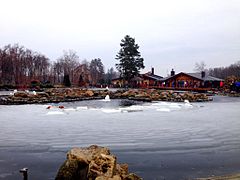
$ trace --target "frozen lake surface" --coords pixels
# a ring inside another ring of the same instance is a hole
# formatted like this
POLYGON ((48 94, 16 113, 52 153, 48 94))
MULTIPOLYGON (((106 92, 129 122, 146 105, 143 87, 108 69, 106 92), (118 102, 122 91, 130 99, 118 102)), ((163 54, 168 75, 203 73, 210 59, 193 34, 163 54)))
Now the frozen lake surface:
POLYGON ((66 109, 60 109, 56 107, 50 109, 46 109, 47 105, 24 105, 0 106, 0 179, 22 179, 19 169, 25 167, 29 167, 29 180, 46 179, 54 179, 59 167, 64 161, 66 156, 66 152, 73 147, 83 147, 95 144, 109 147, 113 154, 117 155, 119 162, 128 163, 131 171, 148 180, 153 179, 189 179, 214 175, 220 175, 230 173, 239 172, 240 162, 240 98, 218 97, 214 97, 214 102, 198 103, 178 103, 162 102, 144 103, 122 100, 100 100, 53 104, 53 106, 63 105, 66 109))

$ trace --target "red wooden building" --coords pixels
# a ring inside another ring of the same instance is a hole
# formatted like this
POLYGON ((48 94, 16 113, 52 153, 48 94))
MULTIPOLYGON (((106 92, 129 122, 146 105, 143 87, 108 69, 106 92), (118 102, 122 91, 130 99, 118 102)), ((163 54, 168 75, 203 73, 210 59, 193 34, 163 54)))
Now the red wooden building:
POLYGON ((169 77, 164 78, 160 79, 160 83, 162 87, 181 88, 218 88, 222 86, 223 86, 223 84, 224 80, 208 75, 204 72, 196 73, 187 73, 181 72, 177 74, 176 75, 173 69, 171 72, 171 76, 169 77))
POLYGON ((151 71, 144 74, 141 74, 131 79, 131 82, 127 82, 125 79, 125 82, 124 82, 122 78, 117 78, 112 80, 112 84, 116 87, 122 87, 126 84, 130 85, 132 87, 141 88, 145 88, 155 86, 159 86, 160 80, 164 77, 155 74, 154 72, 154 68, 153 67, 151 71))

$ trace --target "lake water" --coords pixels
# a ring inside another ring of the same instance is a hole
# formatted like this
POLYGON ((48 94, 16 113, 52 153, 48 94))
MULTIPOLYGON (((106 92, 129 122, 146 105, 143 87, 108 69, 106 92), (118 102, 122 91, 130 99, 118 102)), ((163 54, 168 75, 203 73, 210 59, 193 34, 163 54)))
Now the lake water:
POLYGON ((54 106, 63 105, 66 109, 60 109, 55 107, 51 109, 46 109, 47 105, 24 105, 0 106, 0 179, 23 179, 18 170, 24 167, 29 167, 29 179, 32 180, 54 179, 59 167, 64 161, 66 157, 66 152, 73 147, 85 147, 94 144, 110 147, 112 153, 118 156, 118 162, 123 163, 128 163, 130 171, 135 173, 147 180, 170 179, 186 179, 239 172, 240 170, 240 98, 219 97, 215 96, 213 102, 197 103, 176 103, 162 102, 144 103, 122 100, 116 100, 106 101, 100 100, 53 104, 54 106))

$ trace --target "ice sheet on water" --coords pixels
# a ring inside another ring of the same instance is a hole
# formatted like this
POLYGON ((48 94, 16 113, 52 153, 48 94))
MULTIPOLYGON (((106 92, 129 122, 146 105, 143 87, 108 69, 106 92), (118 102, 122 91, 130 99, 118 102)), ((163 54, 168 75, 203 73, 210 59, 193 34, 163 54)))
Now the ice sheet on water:
POLYGON ((118 113, 122 111, 119 109, 108 109, 102 108, 101 111, 105 113, 118 113))
POLYGON ((63 111, 68 111, 66 112, 72 111, 76 111, 76 109, 72 108, 65 108, 67 109, 63 109, 63 111))
POLYGON ((156 102, 158 103, 154 103, 149 106, 153 109, 156 109, 157 111, 168 112, 172 111, 181 110, 183 108, 183 104, 181 103, 164 102, 163 102, 156 102))
POLYGON ((98 101, 106 102, 110 102, 112 100, 108 99, 103 99, 98 101))
POLYGON ((153 110, 159 112, 164 112, 181 111, 195 107, 197 107, 186 101, 186 102, 177 103, 175 102, 156 102, 150 103, 134 104, 127 106, 121 106, 118 101, 113 100, 110 102, 105 104, 105 103, 98 104, 101 101, 105 101, 105 99, 97 101, 96 100, 97 105, 91 104, 90 106, 86 104, 76 104, 81 106, 74 106, 74 104, 64 104, 65 108, 61 110, 57 106, 53 106, 54 112, 51 112, 47 113, 48 115, 61 114, 74 112, 79 113, 83 111, 92 110, 101 112, 106 113, 127 113, 134 112, 151 111, 153 110))
POLYGON ((49 111, 49 113, 48 111, 46 115, 61 115, 66 114, 64 112, 60 111, 49 111))
POLYGON ((168 112, 172 111, 168 108, 159 108, 155 110, 158 110, 156 111, 164 112, 168 112))
POLYGON ((79 106, 75 109, 78 110, 88 110, 88 107, 86 106, 79 106))
POLYGON ((188 109, 192 108, 197 107, 199 106, 195 106, 188 101, 183 102, 185 103, 180 103, 164 102, 160 102, 154 103, 149 106, 152 108, 158 108, 156 109, 167 108, 171 110, 169 111, 175 110, 173 111, 180 110, 188 109))
POLYGON ((144 106, 136 105, 132 105, 132 106, 120 108, 122 111, 127 112, 132 112, 143 111, 144 110, 144 106))

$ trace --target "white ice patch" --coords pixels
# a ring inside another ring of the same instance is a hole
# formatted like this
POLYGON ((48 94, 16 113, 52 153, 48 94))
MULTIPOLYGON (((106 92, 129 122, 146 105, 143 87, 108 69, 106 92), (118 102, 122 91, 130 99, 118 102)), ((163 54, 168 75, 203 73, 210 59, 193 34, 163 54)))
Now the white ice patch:
POLYGON ((170 103, 169 106, 169 108, 176 110, 177 110, 181 109, 181 105, 176 103, 170 103))
POLYGON ((122 111, 119 109, 101 109, 102 112, 107 113, 118 113, 122 111))
POLYGON ((193 106, 188 100, 184 100, 184 107, 187 108, 192 108, 193 106))
POLYGON ((144 107, 142 106, 137 105, 133 105, 133 106, 122 108, 119 109, 123 112, 134 112, 143 111, 144 107))
POLYGON ((99 101, 107 102, 111 101, 110 98, 110 96, 109 95, 105 95, 107 96, 103 99, 99 101))
POLYGON ((88 107, 86 106, 80 106, 75 109, 77 110, 88 110, 88 107))
POLYGON ((106 102, 110 102, 112 100, 108 99, 103 99, 99 101, 106 102))
POLYGON ((193 107, 193 105, 189 103, 185 103, 184 105, 188 107, 193 107))
POLYGON ((63 115, 64 113, 65 112, 57 111, 50 111, 46 113, 48 114, 46 115, 63 115))
POLYGON ((76 111, 76 109, 72 108, 67 108, 65 109, 62 110, 69 112, 70 111, 76 111))
POLYGON ((168 108, 159 108, 155 110, 158 110, 156 111, 164 112, 168 112, 172 111, 168 108))
POLYGON ((155 103, 150 106, 152 108, 158 110, 156 111, 169 112, 173 110, 174 111, 183 109, 182 108, 182 104, 178 103, 164 102, 158 102, 160 103, 155 103))
POLYGON ((190 103, 189 100, 184 100, 184 103, 188 103, 189 104, 190 103))

